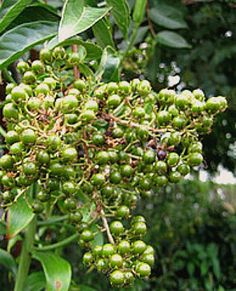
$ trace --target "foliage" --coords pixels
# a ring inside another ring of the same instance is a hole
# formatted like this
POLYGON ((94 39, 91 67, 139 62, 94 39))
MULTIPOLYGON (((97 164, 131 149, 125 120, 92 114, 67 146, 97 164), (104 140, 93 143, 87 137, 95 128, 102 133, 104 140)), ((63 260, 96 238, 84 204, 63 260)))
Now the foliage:
MULTIPOLYGON (((61 52, 58 45, 71 46, 77 60, 70 63, 71 73, 74 65, 74 76, 82 75, 91 84, 102 81, 107 82, 125 80, 129 81, 135 77, 148 79, 157 91, 167 86, 180 91, 184 88, 193 89, 200 86, 210 95, 229 95, 230 109, 217 121, 217 130, 205 141, 206 155, 205 159, 208 163, 209 170, 215 171, 220 163, 234 172, 235 166, 234 130, 235 118, 233 113, 234 105, 235 85, 233 81, 235 76, 233 66, 235 55, 234 1, 211 2, 205 1, 154 1, 138 0, 100 1, 90 0, 78 1, 72 0, 47 2, 22 0, 18 1, 4 0, 0 7, 0 66, 3 83, 0 89, 3 93, 7 82, 13 83, 7 87, 9 94, 16 81, 20 84, 22 77, 15 68, 20 57, 24 60, 30 58, 32 63, 38 56, 39 48, 53 48, 60 67, 61 52)), ((66 261, 60 258, 66 245, 78 239, 78 235, 67 223, 63 224, 64 217, 57 216, 47 217, 46 221, 40 221, 40 233, 35 232, 35 220, 31 208, 30 196, 38 193, 34 183, 32 191, 25 195, 25 200, 18 199, 9 212, 6 230, 4 220, 1 225, 3 234, 6 233, 9 239, 8 250, 15 249, 17 257, 21 252, 15 290, 42 289, 46 283, 49 290, 59 289, 68 290, 70 275, 70 269, 66 261), (35 237, 38 245, 42 247, 40 238, 51 243, 45 246, 45 251, 57 250, 56 254, 43 255, 34 251, 32 238, 35 237), (30 263, 30 253, 42 264, 45 275, 40 271, 38 263, 34 260, 32 271, 24 283, 30 263), (53 272, 49 258, 62 266, 53 272)), ((213 290, 210 288, 231 288, 234 283, 228 266, 235 264, 230 260, 227 266, 221 266, 222 258, 217 260, 222 248, 210 239, 205 241, 191 240, 192 236, 178 225, 175 237, 170 236, 164 239, 159 255, 163 255, 162 270, 157 269, 157 278, 150 282, 138 283, 135 290, 156 287, 160 289, 183 288, 213 290), (173 246, 183 235, 183 242, 180 252, 173 246), (188 260, 189 255, 196 255, 197 260, 188 260), (165 246, 170 242, 170 248, 165 246)), ((13 284, 13 277, 16 272, 12 257, 3 251, 1 255, 4 261, 8 261, 12 272, 9 277, 4 272, 4 282, 8 282, 7 288, 13 284)), ((95 206, 86 200, 86 196, 82 193, 80 198, 88 207, 82 211, 83 223, 87 223, 89 216, 93 215, 95 206)), ((151 205, 161 210, 165 205, 159 195, 157 201, 153 200, 151 205)), ((164 215, 164 222, 172 219, 178 223, 178 216, 173 204, 173 211, 167 219, 164 215)), ((150 241, 155 241, 157 224, 153 224, 154 237, 150 232, 150 241)), ((78 290, 81 281, 72 283, 71 289, 78 290)), ((18 68, 24 73, 25 62, 18 62, 18 68)), ((10 97, 1 92, 1 98, 9 102, 10 97)), ((185 203, 186 196, 182 196, 183 211, 187 210, 185 203)), ((72 73, 68 80, 64 80, 68 86, 73 80, 72 73)), ((115 272, 113 280, 119 280, 120 273, 115 272)), ((164 226, 163 232, 158 232, 164 236, 169 233, 164 226)), ((96 242, 102 242, 101 236, 95 235, 96 242)), ((195 201, 189 200, 188 210, 195 201)), ((184 216, 183 228, 188 227, 184 216)), ((142 195, 150 195, 149 191, 143 191, 142 195)), ((0 134, 5 135, 4 124, 0 134)), ((157 217, 157 222, 162 223, 161 217, 157 217)), ((82 284, 88 284, 91 276, 82 284)), ((86 286, 81 284, 81 289, 86 290, 86 286)), ((210 214, 203 217, 210 220, 210 214)), ((97 232, 95 225, 93 225, 93 232, 97 232)), ((23 81, 32 77, 24 76, 23 81)), ((5 183, 12 179, 8 176, 5 183)), ((16 192, 17 198, 22 194, 16 192)), ((213 105, 209 111, 215 110, 213 105)), ((153 217, 158 214, 154 210, 153 217)), ((222 245, 228 244, 222 240, 222 245)), ((145 110, 150 111, 148 105, 145 110)), ((164 202, 169 202, 165 197, 164 202)), ((5 111, 5 117, 9 114, 5 111)), ((207 201, 207 207, 211 208, 207 201)), ((140 269, 137 264, 136 270, 140 269)))

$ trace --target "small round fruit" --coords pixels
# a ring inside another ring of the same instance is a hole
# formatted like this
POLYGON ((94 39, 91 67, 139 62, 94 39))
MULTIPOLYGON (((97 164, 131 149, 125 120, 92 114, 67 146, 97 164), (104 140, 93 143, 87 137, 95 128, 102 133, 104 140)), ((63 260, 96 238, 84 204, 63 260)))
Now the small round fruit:
POLYGON ((64 182, 62 186, 62 189, 64 193, 71 195, 75 193, 76 191, 76 187, 74 183, 70 181, 66 181, 68 182, 64 182))
POLYGON ((38 74, 41 73, 43 73, 45 70, 44 64, 39 60, 35 60, 34 62, 33 60, 31 67, 34 72, 38 74))
POLYGON ((23 143, 23 144, 28 145, 34 144, 36 142, 37 136, 34 130, 30 129, 25 129, 21 134, 21 139, 23 143))
POLYGON ((64 206, 66 210, 71 211, 75 210, 77 205, 76 200, 72 198, 68 197, 70 198, 65 199, 64 202, 64 206))
POLYGON ((123 272, 119 270, 117 270, 113 271, 110 275, 110 281, 111 285, 118 286, 122 286, 125 282, 125 277, 123 272))
POLYGON ((19 102, 23 100, 26 100, 28 96, 26 92, 22 87, 18 86, 17 86, 13 88, 11 92, 12 99, 17 102, 19 101, 19 102))
POLYGON ((122 254, 128 254, 130 251, 131 247, 129 241, 125 240, 121 240, 123 241, 119 241, 121 242, 119 243, 117 248, 119 253, 122 254))
POLYGON ((81 239, 86 242, 88 242, 92 240, 93 240, 94 236, 93 232, 91 230, 87 229, 86 229, 82 231, 81 235, 81 239))
POLYGON ((83 255, 83 259, 82 259, 84 264, 86 265, 90 265, 93 261, 93 256, 91 252, 87 252, 83 255))
POLYGON ((104 244, 102 248, 102 255, 105 257, 109 257, 115 253, 115 248, 112 244, 106 243, 108 244, 104 244))
POLYGON ((42 164, 48 164, 50 161, 50 156, 46 151, 42 150, 40 151, 39 151, 36 157, 37 161, 42 164))
POLYGON ((143 222, 137 222, 133 224, 132 227, 132 231, 137 235, 144 235, 146 233, 147 229, 147 227, 145 223, 143 222))
POLYGON ((154 162, 156 158, 156 154, 154 150, 149 150, 145 152, 143 156, 143 161, 148 164, 150 164, 154 162))
POLYGON ((78 155, 77 150, 73 147, 68 147, 64 149, 63 149, 61 153, 62 158, 64 161, 71 162, 76 160, 78 155))
POLYGON ((35 83, 36 79, 36 77, 34 73, 30 71, 26 71, 28 72, 25 72, 22 79, 24 83, 28 84, 32 84, 35 83))
POLYGON ((138 275, 142 277, 146 277, 150 276, 151 272, 151 268, 149 264, 145 263, 138 263, 135 270, 138 275))
POLYGON ((132 246, 132 252, 135 254, 141 254, 145 251, 147 246, 146 246, 145 242, 144 242, 140 240, 136 241, 135 241, 132 246))
POLYGON ((96 156, 96 160, 99 165, 106 164, 107 164, 110 158, 109 153, 106 151, 99 151, 96 156))
POLYGON ((113 268, 121 267, 123 265, 123 261, 122 257, 118 254, 113 254, 110 258, 110 266, 113 268))
POLYGON ((102 246, 98 245, 94 247, 93 250, 93 255, 96 257, 98 257, 102 255, 102 246))
POLYGON ((98 133, 96 134, 94 134, 92 138, 92 142, 96 145, 99 146, 104 144, 105 143, 105 139, 103 135, 98 133))
POLYGON ((101 272, 102 272, 106 270, 108 266, 107 260, 103 259, 100 259, 96 261, 96 266, 98 271, 101 272))
POLYGON ((152 254, 143 254, 141 258, 141 261, 151 266, 153 266, 155 261, 154 255, 152 254))
POLYGON ((150 82, 146 80, 142 80, 137 86, 137 90, 140 95, 143 96, 147 96, 151 91, 151 86, 150 82))
POLYGON ((117 236, 121 235, 124 231, 124 227, 122 223, 119 221, 113 221, 110 225, 110 229, 112 234, 116 236, 117 236))
POLYGON ((169 176, 169 181, 173 183, 178 183, 181 179, 182 178, 181 173, 177 171, 174 171, 170 173, 169 176))
POLYGON ((43 48, 45 49, 41 49, 40 54, 40 60, 45 63, 51 63, 52 59, 52 52, 50 50, 43 48))
POLYGON ((24 150, 24 146, 22 142, 17 142, 13 144, 12 144, 10 148, 10 153, 14 155, 20 155, 22 154, 24 150))
POLYGON ((167 157, 167 164, 171 167, 176 166, 178 164, 179 160, 179 155, 177 153, 171 152, 173 153, 169 153, 167 157))
POLYGON ((127 177, 128 178, 132 176, 134 171, 132 167, 129 165, 125 165, 121 166, 121 174, 123 177, 127 177))
POLYGON ((10 155, 6 154, 4 155, 0 158, 0 167, 3 169, 10 169, 12 168, 14 163, 13 159, 10 155))
POLYGON ((89 122, 95 119, 96 117, 96 116, 93 110, 85 110, 85 111, 81 113, 81 117, 83 121, 88 122, 89 122))
POLYGON ((13 130, 9 130, 11 131, 8 131, 5 137, 6 143, 10 144, 10 145, 15 143, 19 141, 20 139, 20 138, 17 132, 13 130))
POLYGON ((7 119, 11 120, 11 119, 15 120, 18 119, 18 111, 16 106, 12 103, 8 103, 4 105, 3 110, 3 116, 7 119))
POLYGON ((100 186, 105 183, 106 179, 104 175, 99 173, 95 174, 94 174, 91 179, 92 184, 96 186, 100 186))
POLYGON ((78 210, 75 212, 70 214, 70 220, 75 223, 77 223, 81 222, 81 221, 83 217, 80 211, 78 210))
POLYGON ((28 63, 24 61, 19 61, 17 65, 17 70, 21 73, 27 72, 26 71, 30 68, 28 63))
POLYGON ((48 146, 49 151, 53 151, 53 152, 57 150, 60 146, 61 144, 61 140, 59 136, 55 135, 52 135, 48 136, 48 137, 46 141, 46 145, 48 146))
POLYGON ((203 156, 199 153, 193 153, 189 155, 188 158, 188 164, 191 166, 199 166, 203 161, 203 156))
POLYGON ((107 103, 108 107, 113 108, 117 107, 121 102, 121 97, 118 95, 114 94, 114 95, 109 96, 107 100, 107 103))
POLYGON ((69 95, 67 96, 62 99, 62 109, 63 113, 69 113, 75 111, 78 107, 79 103, 77 98, 75 98, 77 97, 73 95, 69 95))
POLYGON ((129 208, 127 206, 123 205, 119 207, 118 208, 116 214, 117 217, 121 218, 128 217, 130 212, 129 208))
POLYGON ((180 164, 177 168, 177 170, 181 175, 185 176, 190 173, 190 168, 188 164, 184 163, 182 164, 180 164))
POLYGON ((44 208, 43 203, 38 201, 34 201, 32 205, 32 208, 33 212, 37 214, 43 212, 44 208))
POLYGON ((25 175, 30 176, 35 175, 37 172, 37 168, 34 162, 25 162, 23 165, 23 171, 25 175))
POLYGON ((119 184, 121 182, 122 178, 121 174, 119 174, 121 173, 117 171, 113 171, 110 175, 110 176, 109 178, 111 183, 114 184, 119 184))

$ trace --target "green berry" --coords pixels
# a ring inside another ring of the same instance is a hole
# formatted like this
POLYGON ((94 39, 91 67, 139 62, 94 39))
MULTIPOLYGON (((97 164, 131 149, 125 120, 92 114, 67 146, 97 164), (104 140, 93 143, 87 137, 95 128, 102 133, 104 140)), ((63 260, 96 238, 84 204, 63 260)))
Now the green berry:
POLYGON ((113 221, 110 225, 110 229, 112 234, 116 236, 117 236, 121 235, 124 231, 124 227, 122 223, 119 221, 113 221))

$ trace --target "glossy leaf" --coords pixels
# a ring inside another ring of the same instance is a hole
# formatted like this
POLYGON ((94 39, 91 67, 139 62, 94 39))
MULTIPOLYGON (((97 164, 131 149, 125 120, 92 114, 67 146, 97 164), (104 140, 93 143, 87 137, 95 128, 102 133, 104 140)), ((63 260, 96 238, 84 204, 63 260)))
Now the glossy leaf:
POLYGON ((81 45, 84 46, 87 52, 86 58, 87 60, 91 60, 100 59, 102 55, 102 50, 99 46, 94 43, 90 41, 84 41, 80 38, 78 37, 72 38, 68 40, 63 41, 60 44, 57 36, 50 40, 48 44, 47 43, 47 48, 52 49, 58 45, 69 46, 73 44, 81 45))
POLYGON ((112 36, 112 29, 109 23, 104 19, 103 19, 99 21, 98 21, 92 28, 94 35, 98 44, 103 48, 107 47, 108 46, 114 47, 115 46, 114 43, 112 36))
POLYGON ((13 22, 9 25, 8 30, 25 23, 40 21, 50 21, 54 22, 55 21, 59 21, 60 18, 58 14, 57 16, 56 10, 52 7, 43 3, 38 2, 31 5, 30 5, 21 12, 13 22))
POLYGON ((126 38, 128 34, 128 32, 130 21, 130 15, 129 6, 126 0, 108 0, 106 1, 108 5, 112 6, 112 8, 111 12, 113 16, 116 23, 126 38))
POLYGON ((156 39, 157 44, 160 44, 168 47, 181 49, 190 48, 191 48, 191 45, 180 35, 174 32, 168 31, 162 31, 157 34, 156 39))
POLYGON ((4 31, 11 22, 29 5, 32 1, 33 0, 17 0, 19 1, 13 0, 15 1, 4 1, 1 8, 0 13, 0 33, 4 31))
POLYGON ((46 279, 46 290, 49 291, 67 291, 69 288, 71 280, 71 267, 69 263, 67 261, 55 254, 50 252, 34 252, 32 257, 39 261, 42 265, 46 279))
POLYGON ((83 1, 71 0, 67 0, 64 5, 62 13, 62 18, 60 23, 59 30, 58 34, 60 42, 71 37, 80 33, 86 30, 106 15, 111 8, 100 8, 85 6, 83 1))
POLYGON ((24 291, 38 291, 45 290, 46 282, 45 276, 43 272, 33 272, 35 273, 31 273, 27 278, 25 284, 24 291))
POLYGON ((8 239, 13 237, 15 236, 21 231, 30 223, 34 216, 34 214, 31 209, 26 202, 24 197, 23 196, 18 199, 16 203, 15 203, 9 208, 7 216, 7 235, 8 239))
POLYGON ((40 21, 38 22, 29 23, 18 26, 7 32, 0 37, 0 69, 8 65, 16 60, 27 51, 36 45, 45 41, 51 38, 55 35, 57 28, 57 23, 53 22, 40 21))
POLYGON ((114 81, 118 81, 119 79, 119 71, 120 59, 117 55, 115 51, 112 47, 108 47, 104 50, 103 54, 99 67, 99 68, 96 74, 98 79, 103 78, 101 79, 105 82, 114 81))
POLYGON ((183 16, 182 12, 178 9, 169 5, 162 3, 157 3, 154 8, 150 9, 149 15, 151 20, 155 23, 163 27, 170 29, 179 29, 188 28, 187 24, 183 18, 183 16))
POLYGON ((17 270, 17 266, 15 261, 13 257, 6 251, 2 249, 0 249, 0 265, 2 265, 9 270, 15 275, 16 275, 17 270))

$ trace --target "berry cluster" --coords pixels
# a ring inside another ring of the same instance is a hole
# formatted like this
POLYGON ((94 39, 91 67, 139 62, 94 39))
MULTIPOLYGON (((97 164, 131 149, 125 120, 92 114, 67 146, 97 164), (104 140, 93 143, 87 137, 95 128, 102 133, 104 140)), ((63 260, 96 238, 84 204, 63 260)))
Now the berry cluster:
MULTIPOLYGON (((31 63, 19 62, 17 68, 23 76, 20 85, 8 84, 6 89, 7 95, 3 109, 3 116, 7 124, 6 142, 8 151, 0 160, 0 179, 2 190, 0 198, 3 207, 9 206, 22 196, 26 199, 33 211, 43 216, 46 210, 52 213, 68 213, 71 220, 84 233, 80 226, 83 219, 83 196, 96 204, 96 219, 107 217, 115 217, 124 218, 130 215, 129 209, 135 207, 138 196, 147 196, 168 183, 176 183, 189 173, 191 168, 202 163, 202 146, 198 136, 210 132, 214 115, 226 109, 227 103, 225 97, 211 97, 206 102, 203 92, 199 89, 192 92, 186 90, 178 94, 174 90, 165 89, 157 93, 153 92, 150 83, 146 80, 135 79, 130 82, 125 81, 105 83, 83 75, 74 79, 73 68, 84 61, 87 52, 82 46, 77 53, 69 52, 60 46, 51 51, 44 49, 40 52, 40 60, 36 60, 31 63), (33 184, 37 184, 37 192, 31 201, 26 190, 33 184)), ((134 242, 130 245, 132 250, 123 265, 121 253, 117 251, 119 240, 116 241, 109 265, 101 256, 100 261, 113 269, 117 267, 126 269, 125 262, 133 266, 127 266, 142 276, 151 273, 145 260, 134 268, 131 257, 137 260, 133 247, 137 244, 142 244, 145 253, 144 243, 134 242)), ((122 270, 115 270, 110 275, 112 284, 129 281, 122 270)), ((83 259, 88 261, 88 253, 83 259)), ((112 223, 111 229, 116 224, 112 223)))
MULTIPOLYGON (((90 246, 90 250, 84 254, 83 259, 84 264, 88 266, 95 266, 99 272, 108 273, 112 285, 117 286, 130 285, 134 280, 135 276, 140 277, 148 277, 151 273, 151 267, 154 263, 154 252, 153 248, 145 243, 142 239, 145 234, 147 229, 144 217, 140 216, 134 216, 131 221, 131 226, 129 229, 125 229, 124 224, 119 220, 112 221, 109 227, 112 238, 110 243, 106 243, 102 245, 96 245, 93 247, 90 246)), ((83 240, 87 242, 94 238, 88 230, 84 230, 81 236, 83 240)))

